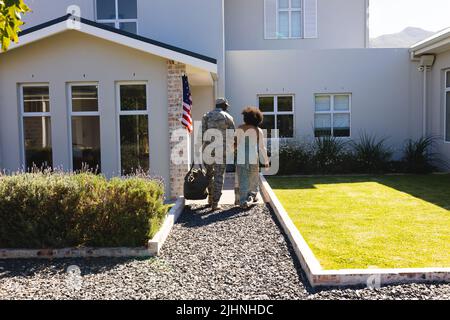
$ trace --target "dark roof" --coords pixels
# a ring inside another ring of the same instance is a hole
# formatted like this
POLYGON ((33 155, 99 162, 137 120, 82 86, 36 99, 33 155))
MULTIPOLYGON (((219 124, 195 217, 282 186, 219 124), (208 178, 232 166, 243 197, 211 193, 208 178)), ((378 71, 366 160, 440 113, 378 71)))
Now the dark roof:
MULTIPOLYGON (((203 55, 187 50, 161 42, 132 33, 121 30, 96 22, 83 18, 79 18, 82 23, 88 25, 105 30, 147 43, 170 50, 215 64, 217 64, 217 60, 213 58, 203 55)), ((19 33, 19 37, 32 33, 67 20, 73 17, 70 13, 66 15, 49 21, 24 30, 19 33)))

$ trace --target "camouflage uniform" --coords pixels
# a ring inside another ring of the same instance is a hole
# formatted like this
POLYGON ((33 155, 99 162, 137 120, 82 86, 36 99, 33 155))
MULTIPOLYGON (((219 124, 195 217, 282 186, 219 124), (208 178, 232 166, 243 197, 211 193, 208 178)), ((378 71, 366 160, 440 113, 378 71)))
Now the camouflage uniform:
MULTIPOLYGON (((227 136, 226 131, 231 129, 234 130, 235 128, 233 117, 228 113, 220 108, 216 108, 215 110, 209 112, 203 116, 202 123, 203 137, 208 129, 216 129, 222 132, 223 138, 223 159, 222 164, 205 164, 207 175, 209 182, 208 193, 209 191, 209 204, 214 206, 218 204, 222 195, 223 184, 227 165, 226 164, 226 156, 227 152, 226 147, 226 138, 227 136)), ((209 142, 204 142, 203 149, 208 146, 209 142)))

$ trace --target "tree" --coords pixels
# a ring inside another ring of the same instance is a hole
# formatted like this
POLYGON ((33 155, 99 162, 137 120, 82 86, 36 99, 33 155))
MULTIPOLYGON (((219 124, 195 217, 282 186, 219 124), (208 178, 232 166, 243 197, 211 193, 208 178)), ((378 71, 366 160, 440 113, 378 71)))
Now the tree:
POLYGON ((18 42, 18 34, 21 30, 20 28, 23 24, 22 15, 30 11, 30 8, 25 4, 23 0, 0 0, 0 51, 6 51, 10 45, 11 41, 18 42))

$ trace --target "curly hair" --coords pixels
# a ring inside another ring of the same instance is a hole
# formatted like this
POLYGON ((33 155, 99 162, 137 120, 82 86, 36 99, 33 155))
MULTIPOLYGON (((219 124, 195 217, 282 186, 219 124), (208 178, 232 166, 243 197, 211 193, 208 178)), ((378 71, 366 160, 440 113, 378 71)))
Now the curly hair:
POLYGON ((263 122, 264 117, 262 113, 258 108, 254 107, 247 107, 243 110, 242 115, 243 115, 245 124, 250 125, 256 126, 256 127, 260 126, 263 122))

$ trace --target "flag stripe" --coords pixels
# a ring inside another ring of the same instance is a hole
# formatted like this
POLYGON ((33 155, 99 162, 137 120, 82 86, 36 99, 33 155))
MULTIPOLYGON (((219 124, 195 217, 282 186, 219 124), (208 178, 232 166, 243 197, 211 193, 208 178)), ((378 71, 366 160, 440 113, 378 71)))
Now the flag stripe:
POLYGON ((189 84, 188 77, 184 75, 182 78, 183 88, 183 114, 181 122, 183 126, 187 129, 189 133, 192 133, 193 129, 193 124, 191 112, 192 110, 192 106, 193 102, 189 84))

